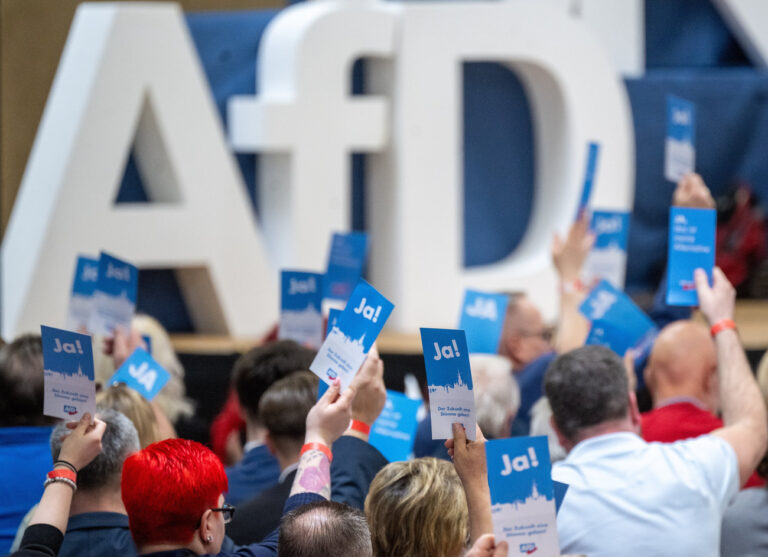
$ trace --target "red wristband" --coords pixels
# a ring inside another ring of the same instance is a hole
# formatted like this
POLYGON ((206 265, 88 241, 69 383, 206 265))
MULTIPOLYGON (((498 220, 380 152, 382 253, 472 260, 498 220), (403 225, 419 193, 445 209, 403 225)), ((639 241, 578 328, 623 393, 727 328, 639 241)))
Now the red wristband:
POLYGON ((356 420, 352 420, 350 427, 351 430, 357 431, 363 434, 368 435, 371 429, 371 426, 362 421, 356 420))
POLYGON ((713 338, 719 333, 725 330, 736 330, 736 324, 733 320, 729 319, 724 319, 711 326, 710 333, 713 338))
POLYGON ((327 445, 320 443, 305 443, 300 452, 300 456, 306 452, 312 450, 320 450, 328 459, 330 463, 333 458, 331 450, 327 445))
POLYGON ((72 470, 66 469, 55 469, 47 473, 47 479, 64 478, 73 482, 76 483, 77 476, 72 470))

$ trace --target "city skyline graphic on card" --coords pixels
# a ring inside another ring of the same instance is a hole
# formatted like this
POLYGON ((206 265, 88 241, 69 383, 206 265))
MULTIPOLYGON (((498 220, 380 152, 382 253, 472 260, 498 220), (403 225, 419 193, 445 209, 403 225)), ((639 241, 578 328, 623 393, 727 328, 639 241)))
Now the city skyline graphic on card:
POLYGON ((657 327, 645 313, 623 292, 617 289, 606 280, 601 280, 592 290, 579 308, 580 312, 591 321, 591 329, 585 344, 606 346, 622 357, 628 349, 642 349, 647 343, 652 342, 658 331, 657 327))
POLYGON ((694 280, 694 269, 699 268, 706 270, 711 285, 712 273, 715 263, 716 221, 717 217, 715 209, 703 209, 676 207, 670 207, 668 246, 668 275, 666 301, 669 306, 698 306, 698 297, 694 280))
POLYGON ((324 283, 324 298, 335 300, 347 301, 361 276, 364 268, 368 249, 368 234, 363 232, 351 232, 349 233, 333 233, 331 241, 331 245, 324 283))
POLYGON ((684 99, 670 95, 667 98, 667 133, 665 147, 665 178, 670 181, 676 183, 686 174, 695 170, 695 123, 696 113, 694 104, 684 99))
POLYGON ((495 294, 466 289, 458 328, 465 331, 469 353, 486 353, 493 354, 497 352, 502 331, 508 303, 508 296, 503 294, 495 294))
POLYGON ((582 215, 588 208, 597 170, 600 148, 599 143, 591 142, 587 146, 587 153, 585 171, 581 194, 575 220, 580 219, 582 215))
POLYGON ((420 328, 421 339, 426 370, 432 431, 432 439, 444 439, 453 438, 452 424, 458 422, 464 426, 468 439, 475 440, 476 417, 472 378, 465 332, 461 330, 420 328))
POLYGON ((81 255, 77 257, 68 309, 67 321, 66 326, 68 330, 76 330, 87 329, 94 306, 93 295, 98 282, 99 268, 99 259, 89 257, 81 255))
POLYGON ((133 265, 107 253, 101 252, 99 262, 99 275, 97 284, 94 294, 94 309, 92 313, 88 328, 92 333, 109 336, 113 334, 115 327, 120 326, 126 331, 130 329, 132 319, 135 309, 138 285, 138 269, 133 265))
MULTIPOLYGON (((344 310, 333 308, 329 309, 328 317, 326 327, 325 336, 327 337, 330 333, 333 327, 337 326, 338 318, 344 310)), ((322 397, 329 387, 329 385, 324 381, 320 381, 318 385, 318 400, 322 397)))
POLYGON ((595 242, 584 264, 583 283, 590 285, 602 279, 609 281, 613 286, 620 290, 624 288, 626 271, 627 247, 630 217, 629 213, 625 211, 611 211, 597 210, 592 213, 591 224, 591 230, 595 237, 595 242))
POLYGON ((508 541, 511 555, 535 554, 544 557, 556 557, 560 555, 556 523, 556 508, 547 437, 518 437, 486 441, 486 454, 491 500, 491 509, 496 541, 508 541))
POLYGON ((324 327, 322 311, 322 292, 323 274, 303 271, 284 270, 281 273, 281 311, 278 332, 278 339, 290 339, 307 346, 317 349, 322 343, 324 336, 324 327))
POLYGON ((170 373, 151 357, 149 353, 141 348, 137 348, 108 381, 107 385, 122 383, 138 392, 146 399, 150 401, 158 394, 170 379, 170 373))
POLYGON ((93 414, 95 410, 95 378, 92 345, 92 338, 88 335, 41 325, 41 330, 44 364, 44 415, 70 420, 79 420, 85 412, 93 414))
POLYGON ((387 390, 387 397, 385 405, 380 415, 372 425, 369 437, 369 443, 378 450, 390 462, 407 460, 412 454, 416 431, 418 426, 417 417, 418 411, 422 403, 420 399, 412 399, 397 391, 387 390))
POLYGON ((338 316, 336 325, 332 327, 311 365, 310 370, 329 384, 338 377, 341 381, 342 391, 346 389, 364 361, 368 352, 384 326, 395 306, 367 282, 360 278, 343 312, 338 316))

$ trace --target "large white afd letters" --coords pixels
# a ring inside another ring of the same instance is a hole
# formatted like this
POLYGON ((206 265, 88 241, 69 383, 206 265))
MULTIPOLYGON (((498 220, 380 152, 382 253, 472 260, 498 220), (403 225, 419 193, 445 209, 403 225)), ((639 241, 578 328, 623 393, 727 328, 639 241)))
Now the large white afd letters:
POLYGON ((254 336, 266 330, 277 319, 276 282, 274 271, 261 242, 240 175, 229 150, 206 81, 180 9, 174 4, 85 4, 78 9, 47 104, 2 247, 2 335, 9 339, 22 331, 39 331, 39 325, 64 322, 76 253, 97 253, 103 247, 145 268, 175 268, 190 311, 198 330, 254 336), (135 134, 135 155, 144 176, 151 204, 113 204, 135 134))

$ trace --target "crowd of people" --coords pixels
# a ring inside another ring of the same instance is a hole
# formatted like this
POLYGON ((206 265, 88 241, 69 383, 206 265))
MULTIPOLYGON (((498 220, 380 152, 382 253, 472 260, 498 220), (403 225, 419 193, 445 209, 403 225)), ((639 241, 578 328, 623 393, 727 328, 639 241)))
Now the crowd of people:
MULTIPOLYGON (((286 339, 266 342, 241 355, 232 372, 232 394, 211 432, 213 449, 177 436, 174 423, 195 411, 184 392, 184 371, 172 351, 156 350, 167 341, 152 339, 153 352, 173 375, 161 398, 149 402, 123 384, 100 388, 96 416, 85 415, 78 423, 58 423, 42 415, 43 361, 40 336, 24 335, 0 348, 0 488, 0 549, 21 556, 156 556, 216 555, 494 557, 519 554, 504 541, 494 539, 485 451, 486 440, 521 435, 548 435, 553 464, 551 477, 570 486, 556 517, 561 553, 593 557, 686 555, 740 557, 768 555, 767 416, 768 359, 753 375, 734 324, 735 290, 721 271, 715 267, 711 282, 701 269, 695 275, 700 311, 708 325, 692 320, 688 311, 657 304, 650 313, 661 329, 646 353, 617 354, 602 346, 585 346, 589 325, 578 309, 588 290, 579 279, 593 239, 585 216, 552 245, 553 262, 560 279, 560 314, 554 330, 547 327, 535 303, 522 293, 511 293, 497 355, 471 356, 478 425, 474 442, 457 423, 451 440, 432 441, 429 415, 418 424, 412 460, 389 462, 369 441, 369 431, 386 403, 384 365, 375 345, 346 391, 336 382, 318 399, 318 378, 308 370, 314 351, 286 339), (651 409, 641 414, 636 393, 641 386, 651 395, 651 409)), ((143 342, 137 325, 132 331, 118 331, 106 342, 96 370, 101 383, 143 342)), ((687 175, 676 188, 675 205, 707 208, 713 201, 700 176, 687 175)))

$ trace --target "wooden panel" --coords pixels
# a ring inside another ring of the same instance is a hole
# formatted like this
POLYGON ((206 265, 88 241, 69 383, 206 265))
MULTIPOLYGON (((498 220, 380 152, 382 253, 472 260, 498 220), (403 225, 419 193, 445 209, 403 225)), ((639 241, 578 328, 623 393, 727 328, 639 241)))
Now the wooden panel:
MULTIPOLYGON (((76 7, 83 0, 0 0, 0 239, 5 229, 45 104, 76 7)), ((283 0, 179 0, 185 11, 222 11, 276 8, 286 5, 283 0)))

